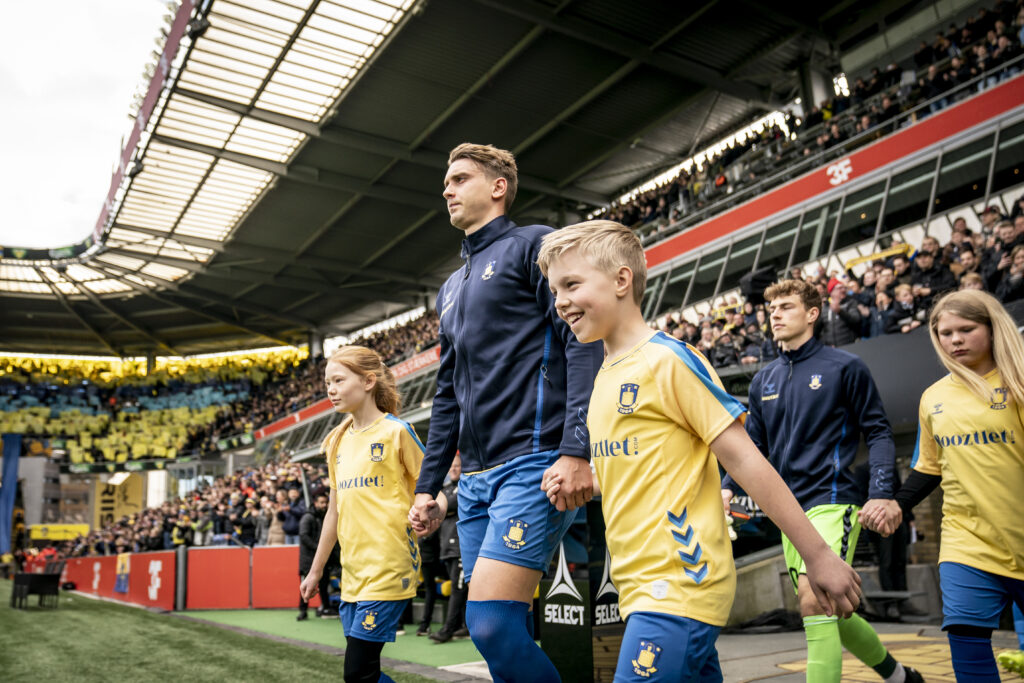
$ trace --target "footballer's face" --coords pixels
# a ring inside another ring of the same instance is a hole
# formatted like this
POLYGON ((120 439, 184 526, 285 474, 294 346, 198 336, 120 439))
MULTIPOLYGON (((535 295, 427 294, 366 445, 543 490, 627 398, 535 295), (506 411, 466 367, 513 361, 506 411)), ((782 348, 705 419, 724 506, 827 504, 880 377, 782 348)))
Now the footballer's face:
POLYGON ((986 374, 995 367, 992 354, 992 333, 988 326, 962 317, 946 311, 940 315, 935 329, 941 348, 957 362, 982 375, 986 374))
POLYGON ((504 189, 508 182, 503 178, 489 178, 483 168, 472 159, 458 159, 449 166, 444 182, 443 196, 446 201, 451 223, 455 227, 470 233, 485 225, 496 217, 504 213, 504 189))
POLYGON ((372 391, 376 380, 371 376, 367 377, 359 375, 340 362, 330 360, 327 364, 325 371, 325 382, 328 396, 336 412, 353 412, 363 405, 366 400, 372 400, 372 391))
POLYGON ((553 260, 548 267, 549 286, 554 297, 556 310, 560 318, 568 323, 572 331, 581 343, 588 343, 606 338, 613 327, 618 296, 616 279, 593 266, 576 248, 572 248, 553 260))
POLYGON ((813 333, 813 325, 818 316, 818 309, 813 308, 808 311, 798 294, 775 297, 768 305, 770 322, 774 337, 779 343, 790 344, 795 342, 797 347, 813 333))

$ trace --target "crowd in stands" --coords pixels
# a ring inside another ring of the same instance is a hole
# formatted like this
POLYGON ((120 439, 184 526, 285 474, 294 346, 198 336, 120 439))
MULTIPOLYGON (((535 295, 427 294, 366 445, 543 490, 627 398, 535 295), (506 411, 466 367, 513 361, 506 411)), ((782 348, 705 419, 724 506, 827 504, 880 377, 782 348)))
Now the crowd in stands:
POLYGON ((666 231, 686 216, 697 213, 724 198, 773 176, 778 184, 808 169, 797 161, 829 151, 837 157, 883 136, 911 120, 894 121, 902 114, 930 101, 929 106, 915 113, 917 120, 1021 72, 1024 61, 1014 61, 1021 55, 1024 38, 1024 0, 1001 1, 993 11, 983 9, 961 26, 951 25, 946 32, 937 34, 933 43, 923 42, 907 64, 893 63, 856 78, 845 93, 806 108, 802 119, 787 111, 783 125, 768 126, 690 168, 663 185, 601 210, 593 218, 607 218, 633 227, 646 236, 666 231), (985 73, 986 77, 975 86, 959 88, 985 73))
MULTIPOLYGON (((827 273, 822 267, 810 274, 797 267, 788 276, 806 280, 817 286, 823 302, 819 331, 822 342, 831 346, 841 346, 879 335, 909 333, 926 323, 929 308, 940 295, 957 289, 972 288, 988 291, 1007 304, 1024 298, 1024 195, 1015 203, 1011 216, 1005 218, 997 206, 987 207, 981 215, 982 230, 972 231, 963 217, 955 218, 949 242, 942 245, 935 237, 927 236, 915 252, 909 247, 887 258, 876 259, 862 268, 827 273)), ((717 367, 758 363, 776 358, 778 351, 773 339, 765 305, 730 298, 696 322, 684 319, 678 311, 659 320, 661 330, 696 347, 717 367)))
POLYGON ((179 498, 122 518, 75 540, 62 542, 58 550, 63 557, 163 550, 185 547, 235 544, 245 546, 285 544, 297 544, 301 519, 308 510, 305 500, 304 485, 312 501, 317 495, 329 493, 330 488, 325 465, 271 462, 265 465, 218 478, 179 498))
MULTIPOLYGON (((0 431, 62 440, 72 463, 117 462, 150 458, 173 458, 185 453, 216 453, 219 440, 249 432, 322 399, 323 359, 311 360, 303 349, 279 349, 267 352, 193 359, 157 359, 157 367, 147 375, 144 362, 18 357, 0 358, 0 431)), ((405 324, 353 340, 378 351, 392 365, 438 342, 437 312, 429 311, 405 324)))

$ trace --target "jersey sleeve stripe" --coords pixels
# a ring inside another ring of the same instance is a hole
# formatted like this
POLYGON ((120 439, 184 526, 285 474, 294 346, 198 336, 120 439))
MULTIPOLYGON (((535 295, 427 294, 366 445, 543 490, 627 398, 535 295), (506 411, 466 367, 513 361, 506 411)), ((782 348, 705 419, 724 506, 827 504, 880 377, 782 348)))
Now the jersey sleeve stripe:
POLYGON ((915 440, 915 445, 910 465, 910 469, 914 469, 917 462, 920 456, 920 449, 921 429, 919 423, 917 430, 917 434, 915 440))
POLYGON ((398 423, 404 427, 417 444, 421 451, 425 451, 425 447, 413 429, 410 424, 388 413, 387 419, 398 423))
POLYGON ((741 403, 713 381, 710 373, 701 360, 688 346, 659 332, 651 338, 651 342, 668 348, 697 376, 708 390, 718 401, 727 412, 735 418, 740 417, 746 410, 741 403))

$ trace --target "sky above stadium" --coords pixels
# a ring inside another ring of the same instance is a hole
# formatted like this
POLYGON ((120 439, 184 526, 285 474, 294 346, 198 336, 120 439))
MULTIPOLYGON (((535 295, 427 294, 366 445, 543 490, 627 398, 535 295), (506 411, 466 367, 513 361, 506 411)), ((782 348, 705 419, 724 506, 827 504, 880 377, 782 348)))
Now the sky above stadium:
POLYGON ((4 93, 0 116, 0 211, 0 246, 57 247, 79 242, 90 234, 100 213, 119 154, 122 136, 126 137, 133 123, 128 117, 134 91, 142 81, 143 70, 152 57, 167 8, 165 0, 50 0, 9 4, 5 8, 5 37, 0 43, 0 93, 4 93))

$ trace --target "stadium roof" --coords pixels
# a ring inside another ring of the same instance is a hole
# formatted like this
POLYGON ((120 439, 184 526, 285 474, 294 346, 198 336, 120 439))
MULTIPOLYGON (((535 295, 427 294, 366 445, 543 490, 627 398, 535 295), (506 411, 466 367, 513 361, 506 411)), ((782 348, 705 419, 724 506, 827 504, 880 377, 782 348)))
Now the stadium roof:
POLYGON ((248 0, 185 0, 170 28, 163 54, 91 240, 71 248, 40 253, 7 248, 0 263, 0 349, 126 355, 199 353, 278 342, 299 343, 315 328, 324 334, 348 332, 427 300, 458 261, 459 235, 449 224, 440 191, 448 149, 463 141, 487 142, 515 151, 522 174, 513 219, 563 224, 685 157, 700 144, 716 140, 798 95, 800 65, 812 60, 837 64, 837 48, 907 2, 790 3, 770 8, 754 2, 665 3, 657 0, 248 0))

